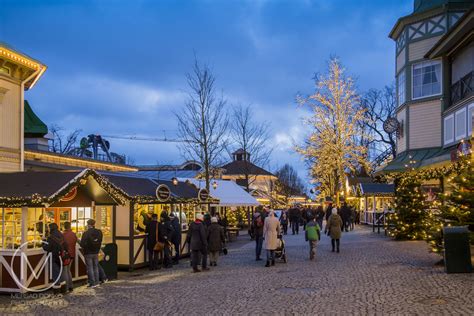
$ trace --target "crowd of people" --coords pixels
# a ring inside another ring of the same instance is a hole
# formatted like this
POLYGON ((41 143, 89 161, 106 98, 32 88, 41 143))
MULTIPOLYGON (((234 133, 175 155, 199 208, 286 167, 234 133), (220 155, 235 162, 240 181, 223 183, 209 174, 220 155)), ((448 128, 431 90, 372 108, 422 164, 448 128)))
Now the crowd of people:
POLYGON ((298 235, 301 227, 305 234, 305 239, 309 244, 309 256, 311 260, 315 259, 317 242, 321 239, 321 232, 323 232, 331 238, 332 252, 340 253, 340 240, 343 231, 347 232, 354 229, 355 224, 359 224, 359 214, 357 210, 344 202, 339 208, 330 203, 325 209, 321 206, 314 208, 303 208, 299 206, 294 206, 281 212, 279 218, 276 217, 275 212, 259 206, 254 212, 250 231, 256 243, 255 253, 257 262, 261 260, 262 249, 266 249, 267 257, 266 268, 274 264, 274 258, 272 255, 278 246, 278 242, 273 242, 281 235, 287 235, 289 226, 293 235, 298 235), (326 220, 326 225, 323 227, 324 220, 326 220))
MULTIPOLYGON (((63 292, 73 292, 73 284, 71 270, 72 264, 76 255, 76 243, 78 243, 78 239, 75 233, 71 229, 71 222, 64 222, 64 231, 61 232, 57 224, 53 222, 48 224, 48 233, 43 242, 43 249, 47 252, 51 254, 52 264, 52 271, 53 289, 58 292, 63 286, 63 292)), ((85 258, 88 278, 88 287, 94 288, 108 281, 105 272, 99 263, 99 257, 101 253, 102 240, 103 236, 100 229, 95 228, 95 220, 89 219, 87 222, 87 229, 82 236, 80 243, 81 250, 85 258)))
MULTIPOLYGON (((325 209, 321 206, 314 208, 304 208, 297 206, 282 211, 278 217, 275 211, 262 207, 257 207, 253 214, 249 232, 256 242, 255 255, 257 261, 262 260, 262 249, 266 251, 266 268, 275 265, 275 252, 281 245, 282 235, 287 235, 290 227, 292 235, 298 235, 301 227, 304 232, 305 239, 309 245, 309 257, 312 261, 316 256, 316 247, 323 231, 331 238, 332 251, 339 253, 342 232, 347 232, 353 229, 358 222, 359 213, 353 208, 344 203, 339 208, 330 204, 325 209), (326 223, 323 227, 324 219, 326 223)), ((149 270, 155 270, 163 268, 170 268, 175 264, 179 263, 179 259, 184 246, 187 245, 191 260, 191 266, 194 272, 208 271, 210 266, 217 266, 219 255, 227 252, 226 246, 225 222, 218 215, 212 216, 208 214, 197 214, 195 220, 189 226, 183 247, 181 237, 182 233, 178 217, 172 212, 162 211, 158 220, 158 215, 154 213, 146 214, 141 222, 146 236, 146 245, 149 256, 149 270)), ((71 230, 71 223, 65 221, 62 233, 56 223, 50 223, 47 228, 48 235, 43 244, 44 250, 52 254, 52 270, 53 288, 58 289, 63 285, 67 291, 73 291, 71 268, 76 252, 77 235, 71 230)), ((89 219, 87 223, 87 230, 83 235, 79 243, 86 262, 88 281, 88 287, 96 287, 107 281, 107 276, 98 261, 102 251, 102 233, 100 229, 95 228, 95 220, 89 219)))

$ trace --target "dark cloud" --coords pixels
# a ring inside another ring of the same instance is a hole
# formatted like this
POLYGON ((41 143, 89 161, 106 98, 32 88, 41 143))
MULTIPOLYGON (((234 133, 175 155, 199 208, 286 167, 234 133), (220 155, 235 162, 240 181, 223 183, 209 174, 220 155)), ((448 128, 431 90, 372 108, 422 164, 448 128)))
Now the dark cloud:
MULTIPOLYGON (((300 172, 304 172, 303 164, 291 150, 291 139, 300 139, 305 132, 298 117, 303 114, 303 109, 297 109, 294 99, 297 92, 309 93, 312 88, 312 77, 315 72, 324 71, 330 54, 339 56, 350 73, 356 77, 361 91, 393 82, 394 44, 386 37, 397 18, 410 12, 412 0, 363 1, 353 0, 221 1, 213 0, 191 1, 91 1, 21 1, 3 0, 0 15, 0 39, 44 62, 49 68, 39 83, 27 96, 42 119, 48 123, 57 123, 71 129, 80 128, 86 133, 140 135, 152 137, 161 136, 163 130, 173 133, 176 129, 173 110, 182 105, 186 88, 185 75, 191 68, 194 54, 211 65, 217 77, 217 83, 231 101, 254 105, 258 119, 271 121, 275 137, 276 149, 272 158, 272 166, 282 165, 288 161, 297 165, 300 172)), ((135 156, 137 163, 176 162, 181 159, 175 145, 171 143, 150 143, 112 140, 113 149, 135 156)))

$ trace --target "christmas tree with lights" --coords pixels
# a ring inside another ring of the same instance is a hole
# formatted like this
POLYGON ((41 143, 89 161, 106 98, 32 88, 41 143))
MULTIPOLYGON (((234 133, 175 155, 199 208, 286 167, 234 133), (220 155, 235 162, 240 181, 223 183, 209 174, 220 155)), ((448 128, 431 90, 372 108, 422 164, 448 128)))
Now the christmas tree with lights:
POLYGON ((421 182, 414 172, 409 176, 399 179, 396 184, 396 198, 395 202, 397 212, 391 216, 391 220, 395 226, 389 230, 389 235, 399 240, 416 239, 425 239, 427 236, 427 229, 429 212, 426 210, 425 201, 425 197, 421 189, 421 182))
POLYGON ((446 226, 467 226, 471 232, 471 243, 474 242, 474 169, 469 156, 461 156, 460 168, 454 173, 448 176, 447 181, 448 185, 446 194, 441 195, 443 203, 437 216, 431 219, 432 223, 430 234, 428 239, 434 252, 441 252, 443 245, 442 228, 446 226))

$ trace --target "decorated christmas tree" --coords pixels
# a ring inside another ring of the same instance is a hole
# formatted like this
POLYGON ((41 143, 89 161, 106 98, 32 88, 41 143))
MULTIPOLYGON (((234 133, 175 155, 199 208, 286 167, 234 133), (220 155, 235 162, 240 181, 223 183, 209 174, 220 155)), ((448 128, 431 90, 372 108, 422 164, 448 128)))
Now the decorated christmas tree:
POLYGON ((447 192, 442 197, 443 204, 440 208, 439 214, 432 220, 432 228, 428 239, 432 247, 432 251, 441 252, 442 248, 442 228, 445 226, 468 226, 471 233, 471 242, 474 242, 474 236, 472 232, 474 232, 474 168, 469 156, 463 156, 459 164, 460 168, 447 177, 447 192))
POLYGON ((394 225, 389 232, 390 236, 400 240, 409 239, 425 239, 427 236, 427 230, 429 211, 426 210, 425 203, 425 197, 421 189, 421 181, 413 171, 409 175, 399 179, 396 184, 396 213, 392 215, 391 220, 394 225))

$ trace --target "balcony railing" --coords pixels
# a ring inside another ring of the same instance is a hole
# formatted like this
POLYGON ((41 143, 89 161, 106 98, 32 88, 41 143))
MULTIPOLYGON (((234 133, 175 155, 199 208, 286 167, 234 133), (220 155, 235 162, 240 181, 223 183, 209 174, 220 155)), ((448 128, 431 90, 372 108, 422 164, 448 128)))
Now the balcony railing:
POLYGON ((449 106, 453 106, 454 105, 460 101, 472 95, 474 95, 474 71, 472 71, 451 86, 451 101, 449 106))

